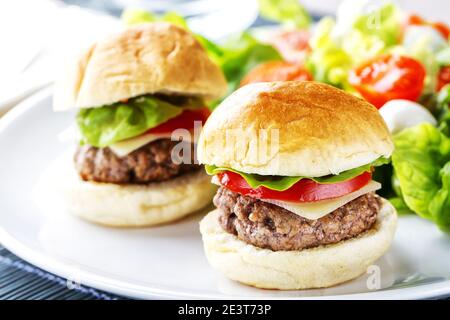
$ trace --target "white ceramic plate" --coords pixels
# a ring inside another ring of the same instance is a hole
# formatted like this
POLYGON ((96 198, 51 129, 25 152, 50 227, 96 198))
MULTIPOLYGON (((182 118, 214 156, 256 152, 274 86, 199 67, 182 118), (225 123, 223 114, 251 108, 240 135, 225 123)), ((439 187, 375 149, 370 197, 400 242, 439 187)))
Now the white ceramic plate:
POLYGON ((130 297, 143 298, 330 298, 336 299, 363 298, 428 298, 450 294, 450 238, 437 230, 434 225, 415 216, 401 217, 393 246, 387 254, 365 275, 351 282, 328 289, 296 291, 261 290, 244 286, 224 278, 211 269, 204 256, 197 224, 203 213, 171 225, 145 229, 109 229, 89 224, 69 215, 61 209, 57 195, 50 192, 43 181, 49 181, 55 162, 71 146, 58 142, 57 135, 74 121, 74 113, 54 113, 51 109, 51 91, 45 90, 31 97, 0 120, 0 242, 15 254, 44 269, 79 283, 130 297))

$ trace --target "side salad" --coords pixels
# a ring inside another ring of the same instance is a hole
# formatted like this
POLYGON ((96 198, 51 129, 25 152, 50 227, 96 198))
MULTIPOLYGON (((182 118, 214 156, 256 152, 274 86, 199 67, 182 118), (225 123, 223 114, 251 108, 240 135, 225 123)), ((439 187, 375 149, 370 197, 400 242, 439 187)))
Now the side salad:
POLYGON ((383 195, 388 197, 401 213, 413 212, 424 218, 433 221, 443 232, 450 232, 450 114, 449 110, 450 96, 450 30, 448 26, 439 22, 429 21, 417 15, 405 12, 393 3, 385 3, 378 7, 368 6, 368 1, 344 1, 338 11, 336 18, 325 17, 317 23, 309 41, 310 51, 306 58, 305 64, 315 80, 325 82, 360 96, 369 101, 379 109, 393 135, 395 146, 391 164, 383 166, 375 173, 378 178, 384 184, 383 195))
MULTIPOLYGON (((382 194, 390 199, 400 213, 415 213, 424 218, 433 221, 444 233, 450 231, 450 28, 444 23, 433 21, 405 11, 393 3, 384 1, 377 6, 367 0, 355 1, 343 1, 335 17, 327 16, 314 23, 305 8, 296 0, 259 0, 261 17, 279 24, 279 31, 268 39, 260 40, 251 29, 220 43, 216 43, 200 35, 195 35, 211 57, 222 69, 227 79, 230 93, 240 86, 251 82, 278 80, 313 80, 327 83, 366 99, 378 108, 392 133, 396 149, 389 164, 381 164, 373 174, 383 185, 382 194)), ((126 24, 143 23, 164 20, 188 29, 188 24, 181 16, 172 12, 161 15, 134 9, 124 11, 122 18, 126 24)), ((250 182, 261 183, 256 177, 246 177, 250 182)))

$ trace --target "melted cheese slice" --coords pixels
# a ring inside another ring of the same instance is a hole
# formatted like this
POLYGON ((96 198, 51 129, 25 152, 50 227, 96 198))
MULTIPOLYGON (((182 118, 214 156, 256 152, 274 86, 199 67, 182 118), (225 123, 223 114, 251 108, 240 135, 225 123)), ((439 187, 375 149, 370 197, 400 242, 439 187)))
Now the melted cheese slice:
POLYGON ((122 157, 127 155, 145 145, 153 141, 161 139, 166 138, 170 139, 171 136, 170 133, 165 133, 163 134, 144 134, 137 137, 132 138, 115 143, 109 146, 109 147, 117 156, 122 157))
MULTIPOLYGON (((109 147, 117 156, 122 157, 127 155, 145 145, 156 140, 163 139, 171 139, 172 137, 171 133, 153 134, 150 133, 141 135, 134 138, 132 138, 115 143, 109 146, 109 147)), ((179 140, 173 140, 176 141, 192 142, 194 133, 189 133, 191 134, 186 134, 181 137, 175 136, 174 138, 179 140)))
MULTIPOLYGON (((266 199, 259 199, 259 200, 276 205, 302 217, 311 220, 316 220, 323 217, 351 201, 367 193, 375 191, 381 188, 381 184, 375 181, 370 181, 366 186, 354 192, 338 198, 331 199, 314 202, 297 203, 266 199)), ((211 181, 215 184, 220 185, 219 181, 216 175, 214 175, 211 181)))
MULTIPOLYGON (((149 133, 115 143, 109 146, 109 147, 117 156, 122 157, 127 155, 145 145, 151 142, 161 139, 171 139, 171 132, 168 133, 156 134, 149 133)), ((78 129, 74 124, 63 131, 58 135, 58 140, 62 142, 73 141, 80 141, 81 135, 78 129)), ((193 137, 194 133, 190 131, 190 134, 186 134, 182 136, 182 140, 179 141, 191 142, 194 140, 193 137)), ((176 136, 175 138, 180 138, 176 136)))
POLYGON ((370 192, 375 191, 381 188, 381 184, 374 181, 370 181, 367 185, 360 189, 352 193, 343 196, 338 198, 319 201, 315 202, 301 203, 297 203, 274 200, 262 199, 260 200, 262 201, 277 205, 278 206, 290 211, 304 218, 311 220, 316 220, 321 218, 339 208, 343 206, 349 202, 365 194, 370 192))

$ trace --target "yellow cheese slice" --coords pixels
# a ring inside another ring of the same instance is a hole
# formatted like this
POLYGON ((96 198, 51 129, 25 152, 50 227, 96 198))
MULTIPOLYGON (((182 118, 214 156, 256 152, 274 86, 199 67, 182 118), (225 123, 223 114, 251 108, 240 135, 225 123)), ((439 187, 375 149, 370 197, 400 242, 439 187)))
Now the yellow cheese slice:
MULTIPOLYGON (((117 156, 122 157, 127 155, 145 145, 153 141, 161 139, 171 139, 171 133, 154 134, 148 133, 149 134, 144 134, 134 138, 132 138, 115 143, 109 146, 109 147, 117 156)), ((192 134, 187 134, 182 136, 182 141, 187 142, 193 140, 192 134)))
POLYGON ((166 133, 162 134, 144 134, 137 137, 132 138, 115 143, 109 146, 109 147, 117 156, 122 157, 127 155, 145 145, 153 141, 160 139, 166 138, 170 139, 170 133, 166 133))
POLYGON ((381 188, 381 184, 374 181, 370 181, 367 185, 360 189, 352 193, 337 198, 313 202, 297 203, 274 200, 262 199, 260 200, 266 202, 271 203, 290 211, 304 218, 311 220, 316 220, 321 218, 339 208, 343 206, 349 202, 365 194, 370 192, 375 191, 381 188))

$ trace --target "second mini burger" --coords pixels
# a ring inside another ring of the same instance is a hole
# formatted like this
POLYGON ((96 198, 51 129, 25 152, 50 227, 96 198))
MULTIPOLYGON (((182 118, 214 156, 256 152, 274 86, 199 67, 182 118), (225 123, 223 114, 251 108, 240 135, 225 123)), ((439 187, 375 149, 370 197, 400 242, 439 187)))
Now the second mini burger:
POLYGON ((258 83, 244 86, 226 99, 213 113, 206 123, 198 143, 198 156, 215 183, 220 187, 214 199, 217 209, 206 216, 200 224, 206 255, 212 266, 234 280, 257 287, 277 289, 299 289, 327 287, 358 277, 388 249, 393 238, 396 224, 396 211, 389 202, 374 193, 381 185, 372 180, 372 172, 378 166, 387 162, 394 148, 387 128, 376 108, 363 100, 328 85, 314 82, 288 82, 258 83))

